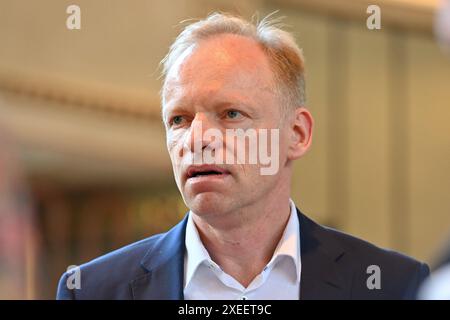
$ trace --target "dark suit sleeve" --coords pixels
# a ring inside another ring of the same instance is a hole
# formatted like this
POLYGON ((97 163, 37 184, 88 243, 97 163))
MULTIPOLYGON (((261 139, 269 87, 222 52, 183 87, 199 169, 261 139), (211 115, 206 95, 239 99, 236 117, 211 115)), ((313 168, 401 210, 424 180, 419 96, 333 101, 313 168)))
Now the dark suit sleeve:
POLYGON ((417 299, 417 295, 421 285, 424 281, 429 275, 430 274, 430 270, 428 265, 422 262, 419 266, 418 270, 416 271, 414 279, 411 283, 409 290, 407 292, 407 296, 404 298, 409 299, 417 299))
POLYGON ((64 273, 61 277, 59 281, 56 298, 58 300, 75 300, 75 296, 73 290, 69 289, 67 286, 67 282, 68 274, 64 273))

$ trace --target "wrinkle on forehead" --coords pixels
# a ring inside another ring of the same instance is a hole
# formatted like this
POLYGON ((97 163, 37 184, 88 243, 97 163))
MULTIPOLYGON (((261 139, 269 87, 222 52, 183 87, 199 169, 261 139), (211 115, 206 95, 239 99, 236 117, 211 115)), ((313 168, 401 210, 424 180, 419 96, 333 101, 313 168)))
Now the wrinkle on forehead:
POLYGON ((246 37, 235 35, 226 34, 200 41, 197 45, 193 45, 183 52, 169 71, 166 80, 164 91, 164 96, 173 96, 182 87, 208 84, 208 87, 212 88, 216 87, 224 89, 234 89, 229 86, 241 89, 256 89, 273 93, 274 89, 274 83, 273 74, 267 57, 262 49, 255 40, 246 37))
POLYGON ((179 71, 186 75, 188 80, 193 76, 197 76, 202 75, 214 79, 217 72, 231 73, 235 73, 239 71, 244 71, 261 75, 267 76, 268 79, 272 78, 272 74, 269 62, 267 57, 258 43, 254 40, 243 36, 225 34, 201 41, 198 45, 196 50, 193 50, 189 59, 185 59, 179 71))

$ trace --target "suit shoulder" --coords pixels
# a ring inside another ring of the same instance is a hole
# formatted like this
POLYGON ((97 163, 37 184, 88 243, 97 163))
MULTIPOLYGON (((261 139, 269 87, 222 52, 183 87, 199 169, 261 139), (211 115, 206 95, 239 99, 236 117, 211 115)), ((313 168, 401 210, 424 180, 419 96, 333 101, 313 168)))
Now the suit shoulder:
POLYGON ((142 240, 141 240, 118 249, 87 262, 77 267, 81 280, 80 289, 76 289, 72 291, 65 288, 70 272, 65 272, 62 276, 59 283, 57 297, 63 299, 71 298, 76 299, 94 299, 98 298, 113 299, 128 299, 127 293, 128 291, 128 283, 141 275, 146 271, 141 267, 140 262, 148 251, 152 249, 154 245, 164 234, 158 234, 142 240), (124 296, 117 296, 120 294, 124 294, 124 296))
POLYGON ((389 249, 377 246, 367 241, 335 229, 323 226, 322 228, 347 250, 356 254, 356 256, 363 260, 377 259, 390 262, 396 264, 415 266, 422 264, 418 260, 399 252, 389 249))
POLYGON ((120 248, 105 254, 83 264, 79 267, 85 268, 96 267, 100 267, 104 265, 109 265, 113 264, 133 261, 142 259, 145 254, 158 240, 163 234, 158 234, 133 243, 120 248))
MULTIPOLYGON (((324 229, 346 252, 343 258, 346 262, 349 268, 353 270, 353 293, 355 297, 362 298, 369 298, 369 296, 361 295, 361 292, 367 293, 367 279, 375 273, 379 273, 381 280, 381 286, 383 294, 378 297, 385 299, 414 299, 420 285, 429 274, 429 268, 426 264, 404 254, 392 250, 379 247, 366 241, 331 228, 323 227, 324 229)), ((376 295, 372 292, 372 296, 376 295)))

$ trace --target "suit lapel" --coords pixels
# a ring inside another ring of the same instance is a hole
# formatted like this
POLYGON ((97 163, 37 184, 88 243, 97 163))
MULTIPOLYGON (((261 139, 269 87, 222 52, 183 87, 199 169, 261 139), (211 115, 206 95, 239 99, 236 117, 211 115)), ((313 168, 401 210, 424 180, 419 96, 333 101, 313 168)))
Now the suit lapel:
POLYGON ((300 227, 301 261, 302 268, 301 272, 300 295, 300 299, 305 300, 332 299, 348 299, 350 295, 351 271, 344 266, 345 255, 345 251, 340 247, 326 230, 305 216, 297 209, 299 217, 300 227))
POLYGON ((183 220, 167 233, 163 235, 147 253, 141 261, 141 265, 147 272, 130 283, 133 297, 133 299, 140 300, 180 300, 184 299, 183 291, 184 265, 185 244, 184 244, 187 215, 183 220))
MULTIPOLYGON (((351 270, 345 267, 345 251, 337 244, 332 236, 323 228, 305 216, 297 208, 300 225, 301 261, 302 268, 301 272, 300 295, 301 300, 322 299, 346 299, 350 297, 351 270)), ((140 263, 146 272, 130 283, 133 299, 146 300, 184 300, 183 290, 184 272, 184 261, 185 247, 184 243, 187 218, 187 214, 184 219, 167 233, 163 235, 147 253, 140 263)))

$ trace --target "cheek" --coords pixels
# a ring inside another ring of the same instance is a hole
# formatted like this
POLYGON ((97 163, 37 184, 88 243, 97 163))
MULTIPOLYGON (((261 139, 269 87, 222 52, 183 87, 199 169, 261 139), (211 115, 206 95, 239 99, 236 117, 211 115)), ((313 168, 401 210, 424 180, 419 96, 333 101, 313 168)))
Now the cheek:
POLYGON ((169 137, 167 137, 166 143, 168 152, 172 163, 173 172, 177 181, 179 174, 181 161, 180 152, 179 153, 180 148, 178 146, 179 140, 174 139, 169 137))
POLYGON ((280 132, 278 144, 279 144, 279 151, 280 157, 284 156, 287 154, 290 144, 293 139, 292 134, 290 131, 282 129, 280 132))
POLYGON ((167 139, 166 143, 168 152, 169 152, 170 157, 173 161, 174 152, 176 149, 177 142, 174 140, 167 139))
POLYGON ((167 133, 166 143, 167 149, 171 158, 172 162, 180 157, 180 150, 183 146, 184 137, 182 132, 179 132, 175 133, 167 133))

